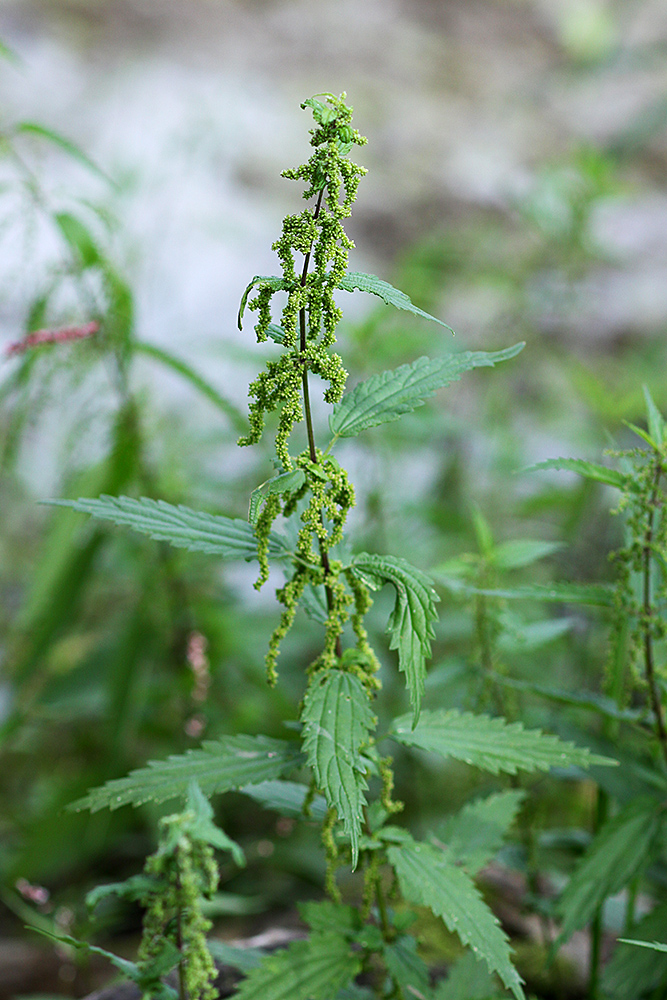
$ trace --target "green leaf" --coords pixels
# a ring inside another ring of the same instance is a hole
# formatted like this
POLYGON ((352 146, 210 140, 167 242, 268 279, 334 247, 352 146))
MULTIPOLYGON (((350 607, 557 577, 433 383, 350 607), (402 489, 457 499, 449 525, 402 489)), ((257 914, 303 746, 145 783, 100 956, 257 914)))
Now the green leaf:
POLYGON ((234 428, 240 433, 247 433, 248 427, 247 419, 235 405, 225 397, 187 363, 162 348, 155 345, 140 341, 134 341, 132 350, 152 358, 181 375, 226 416, 234 428))
POLYGON ((333 1000, 339 990, 351 982, 361 969, 361 952, 354 953, 348 941, 334 932, 313 933, 309 939, 295 942, 286 949, 267 956, 260 966, 251 972, 235 994, 236 1000, 333 1000))
MULTIPOLYGON (((68 507, 99 519, 108 520, 159 540, 168 542, 173 546, 218 555, 224 558, 252 559, 257 557, 257 539, 251 526, 244 520, 196 511, 182 505, 175 506, 164 501, 145 498, 138 499, 103 495, 96 499, 80 498, 75 501, 66 500, 46 501, 53 505, 68 507)), ((273 532, 271 536, 270 553, 273 558, 285 558, 289 553, 280 537, 273 532)))
POLYGON ((249 947, 247 948, 230 945, 222 940, 213 938, 207 941, 208 948, 213 958, 221 964, 229 965, 246 974, 259 967, 266 957, 266 952, 262 949, 249 947))
POLYGON ((242 325, 243 317, 249 296, 251 292, 256 285, 261 285, 270 287, 275 291, 288 289, 289 285, 282 277, 276 276, 271 276, 255 275, 246 288, 242 296, 239 309, 237 321, 239 330, 242 330, 242 325))
POLYGON ((455 578, 442 574, 436 570, 431 570, 437 580, 453 592, 468 594, 476 594, 504 599, 529 600, 603 607, 614 607, 614 586, 601 584, 583 584, 560 582, 543 585, 536 584, 497 588, 475 588, 455 578))
POLYGON ((246 867, 246 860, 241 847, 213 822, 214 812, 207 797, 203 793, 197 782, 193 779, 189 783, 187 791, 187 798, 184 812, 192 815, 191 822, 183 824, 179 829, 186 829, 192 838, 221 850, 230 852, 237 866, 246 867))
POLYGON ((334 806, 351 842, 353 868, 356 867, 363 808, 366 803, 364 792, 368 787, 366 779, 367 763, 361 754, 363 747, 367 745, 376 721, 371 709, 367 692, 358 678, 351 673, 335 670, 325 674, 316 674, 312 678, 305 696, 302 714, 304 745, 309 765, 313 768, 316 784, 324 794, 330 806, 334 806))
POLYGON ((79 259, 84 268, 103 264, 104 262, 93 237, 88 228, 77 218, 69 213, 58 213, 53 217, 56 223, 66 241, 79 259))
POLYGON ((297 490, 304 484, 306 477, 303 469, 296 469, 281 474, 263 483, 251 492, 248 521, 253 525, 257 524, 261 507, 269 496, 297 490))
POLYGON ((622 943, 639 946, 663 953, 667 953, 667 944, 657 942, 657 941, 652 942, 621 938, 618 940, 622 943))
POLYGON ((283 772, 301 763, 302 759, 294 744, 262 736, 223 736, 217 741, 205 741, 200 748, 187 751, 181 755, 173 755, 162 761, 150 761, 146 767, 133 771, 126 777, 114 779, 95 789, 69 807, 76 810, 89 809, 94 812, 104 808, 115 809, 127 804, 137 806, 147 802, 163 802, 186 794, 190 781, 195 780, 206 795, 217 794, 280 777, 283 772))
POLYGON ((450 967, 447 978, 437 985, 434 992, 434 1000, 491 1000, 496 994, 494 978, 483 963, 477 960, 473 952, 468 952, 450 967))
POLYGON ((526 624, 520 627, 505 628, 497 637, 497 648, 499 652, 509 654, 530 652, 539 649, 545 645, 556 640, 571 630, 575 622, 575 618, 559 618, 526 624))
POLYGON ((99 955, 110 961, 125 977, 139 986, 142 992, 150 996, 152 1000, 178 1000, 178 992, 171 987, 161 982, 161 978, 175 968, 181 960, 181 953, 174 943, 167 939, 163 939, 160 952, 147 967, 120 957, 104 949, 79 940, 69 935, 59 935, 35 928, 31 928, 55 941, 89 953, 99 955))
POLYGON ((649 863, 651 849, 659 829, 662 812, 661 800, 651 796, 644 796, 632 802, 604 824, 575 870, 557 905, 557 911, 562 917, 561 939, 566 940, 589 920, 607 897, 619 891, 649 863))
POLYGON ((151 896, 155 890, 156 880, 154 876, 142 874, 133 875, 121 883, 112 883, 98 886, 86 894, 85 901, 87 907, 91 912, 96 908, 100 901, 112 895, 121 898, 136 902, 142 902, 151 896))
POLYGON ((358 290, 378 296, 385 303, 401 310, 408 311, 414 314, 435 322, 454 333, 449 325, 415 306, 407 295, 376 275, 359 272, 349 272, 340 280, 337 287, 348 292, 358 290))
POLYGON ((444 848, 446 860, 455 864, 461 864, 470 875, 475 875, 499 850, 527 795, 523 790, 508 790, 468 804, 438 827, 435 833, 437 839, 444 848))
POLYGON ((506 350, 492 353, 482 352, 468 352, 435 359, 423 357, 412 363, 403 365, 396 369, 372 376, 344 395, 334 407, 330 419, 330 429, 335 438, 354 436, 368 428, 394 420, 422 405, 435 391, 460 378, 463 373, 476 367, 489 366, 516 356, 524 345, 518 344, 506 350))
POLYGON ((530 472, 547 469, 552 469, 572 471, 589 479, 609 485, 622 490, 627 489, 631 483, 631 477, 616 470, 580 459, 566 458, 557 458, 540 462, 521 471, 530 472))
POLYGON ((563 543, 523 539, 508 541, 497 545, 492 554, 492 562, 498 569, 511 569, 524 567, 532 564, 541 559, 554 553, 563 547, 563 543))
POLYGON ((667 904, 663 903, 655 908, 627 932, 632 934, 632 939, 620 939, 617 946, 602 975, 602 982, 606 994, 617 1000, 627 1000, 627 998, 653 995, 667 984, 667 945, 659 944, 656 939, 667 937, 667 904))
POLYGON ((394 586, 396 593, 396 602, 388 623, 388 630, 391 634, 390 649, 398 650, 399 668, 406 676, 406 681, 414 711, 413 718, 415 724, 419 715, 426 674, 425 660, 431 656, 431 639, 435 636, 433 622, 438 619, 435 604, 439 599, 428 576, 401 558, 360 553, 353 560, 351 568, 367 585, 377 591, 386 581, 394 586))
POLYGON ((346 935, 351 939, 360 931, 362 924, 359 911, 352 906, 336 903, 330 900, 323 900, 297 903, 299 912, 302 918, 312 931, 321 932, 332 930, 341 935, 346 935))
MULTIPOLYGON (((309 790, 307 786, 294 782, 279 780, 273 780, 246 786, 239 789, 243 794, 247 795, 268 809, 274 810, 282 815, 303 818, 303 806, 309 790)), ((314 819, 320 821, 325 819, 327 808, 325 800, 320 796, 316 796, 311 803, 309 815, 314 819)))
POLYGON ((646 404, 648 428, 650 435, 658 450, 665 442, 665 421, 655 404, 647 386, 643 385, 643 391, 646 404))
POLYGON ((108 183, 115 184, 99 166, 72 141, 58 133, 35 122, 24 121, 18 124, 15 129, 16 135, 31 135, 44 140, 57 147, 108 183))
POLYGON ((594 712, 604 718, 630 722, 637 722, 646 718, 646 712, 642 709, 619 708, 612 698, 592 692, 573 693, 565 690, 519 680, 497 673, 492 673, 493 682, 511 689, 525 691, 559 704, 594 712))
POLYGON ((383 952, 384 958, 388 972, 399 986, 405 998, 413 998, 420 994, 425 997, 429 992, 429 969, 417 952, 417 940, 411 935, 400 935, 393 943, 385 945, 383 952))
POLYGON ((464 945, 470 946, 477 957, 485 961, 490 971, 498 973, 505 986, 512 991, 517 1000, 525 1000, 520 977, 512 965, 508 940, 497 919, 485 903, 471 879, 459 868, 446 862, 442 852, 427 844, 413 842, 399 847, 388 847, 388 857, 397 874, 402 893, 411 902, 429 907, 436 915, 441 917, 450 931, 457 933, 464 945))
POLYGON ((444 757, 451 757, 495 774, 502 773, 514 774, 519 770, 548 770, 552 767, 587 766, 616 763, 608 758, 592 754, 587 748, 580 748, 553 735, 545 734, 538 730, 524 730, 521 721, 509 724, 503 719, 452 710, 424 710, 416 728, 412 729, 410 717, 406 715, 394 720, 389 734, 398 742, 432 752, 444 757))

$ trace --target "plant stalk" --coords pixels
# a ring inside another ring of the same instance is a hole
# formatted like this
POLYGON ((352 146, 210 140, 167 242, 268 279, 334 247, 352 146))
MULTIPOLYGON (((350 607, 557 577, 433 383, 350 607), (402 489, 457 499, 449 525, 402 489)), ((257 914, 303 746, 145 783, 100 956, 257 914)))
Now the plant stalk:
POLYGON ((642 625, 645 671, 650 694, 651 704, 655 718, 656 730, 664 759, 667 764, 667 730, 656 676, 651 628, 651 621, 653 613, 651 586, 651 552, 654 529, 654 514, 660 478, 662 474, 662 465, 659 459, 656 466, 642 556, 643 562, 643 620, 642 625))
MULTIPOLYGON (((302 375, 302 383, 304 410, 310 457, 312 463, 317 464, 317 454, 315 442, 309 391, 308 372, 305 366, 302 375)), ((305 352, 307 343, 306 312, 305 305, 299 312, 300 334, 300 352, 305 352)), ((330 575, 330 564, 327 551, 323 547, 322 542, 318 539, 321 560, 325 575, 330 575)), ((304 261, 300 284, 305 287, 311 255, 311 249, 304 255, 304 261)), ((319 193, 312 219, 317 220, 320 213, 324 191, 324 186, 319 193)), ((333 596, 330 586, 325 584, 325 593, 329 612, 333 606, 333 596)), ((340 658, 342 654, 342 648, 340 636, 336 639, 336 655, 340 658)))

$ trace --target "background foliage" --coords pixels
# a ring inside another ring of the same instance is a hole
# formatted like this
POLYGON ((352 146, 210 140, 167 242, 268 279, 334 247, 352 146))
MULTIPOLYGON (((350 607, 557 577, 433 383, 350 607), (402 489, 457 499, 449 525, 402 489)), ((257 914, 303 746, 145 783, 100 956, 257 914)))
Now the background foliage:
MULTIPOLYGON (((508 896, 500 872, 516 872, 523 903, 510 914, 522 970, 539 996, 588 978, 588 969, 544 968, 544 938, 593 920, 605 956, 617 934, 665 941, 663 833, 655 825, 653 761, 642 726, 644 694, 615 699, 609 689, 610 592, 558 590, 557 586, 612 583, 616 569, 607 556, 623 544, 623 520, 609 514, 618 497, 604 481, 552 471, 523 475, 526 465, 565 454, 608 465, 602 449, 635 447, 625 420, 647 427, 642 383, 664 414, 665 316, 658 304, 648 316, 628 276, 664 259, 645 219, 663 211, 664 109, 659 23, 649 6, 578 4, 559 20, 531 9, 529 40, 514 36, 515 52, 533 51, 534 24, 544 25, 549 95, 622 92, 633 96, 606 130, 568 125, 556 148, 514 152, 529 178, 502 197, 439 187, 431 166, 419 168, 421 199, 398 187, 401 213, 382 213, 387 174, 355 236, 386 259, 378 270, 421 306, 455 325, 457 350, 495 349, 524 339, 528 347, 512 363, 449 387, 406 420, 378 427, 346 446, 345 459, 361 489, 354 527, 357 548, 403 555, 433 573, 443 589, 423 707, 497 712, 621 758, 622 769, 596 773, 610 804, 579 773, 502 783, 449 759, 436 765, 407 750, 397 756, 399 787, 414 834, 434 823, 470 853, 471 832, 449 827, 447 817, 465 802, 473 829, 475 801, 484 792, 502 795, 509 830, 525 786, 531 795, 507 842, 480 846, 480 867, 495 858, 486 882, 489 899, 508 896), (604 825, 606 808, 611 822, 591 871, 554 902, 595 831, 604 825), (635 311, 610 295, 616 278, 635 311), (636 90, 636 67, 650 85, 636 90)), ((281 688, 265 689, 262 654, 276 615, 262 600, 240 601, 252 577, 67 512, 37 506, 38 499, 120 493, 155 497, 245 519, 250 491, 270 475, 267 453, 230 460, 234 442, 244 427, 244 342, 230 338, 193 357, 190 332, 157 337, 128 231, 140 247, 131 212, 143 190, 112 154, 94 162, 58 137, 79 134, 56 119, 34 122, 11 97, 17 73, 31 74, 33 48, 23 64, 4 61, 3 240, 24 254, 5 255, 3 333, 6 345, 31 331, 97 320, 99 336, 12 354, 1 363, 2 531, 0 554, 2 686, 1 871, 5 933, 20 934, 25 920, 80 928, 86 921, 79 902, 86 887, 139 870, 153 843, 157 807, 89 814, 63 810, 92 786, 221 734, 261 731, 279 739, 300 692, 300 665, 316 655, 317 630, 304 615, 287 641, 281 688), (51 899, 35 906, 25 885, 47 887, 51 899), (182 420, 184 406, 195 409, 198 420, 182 420), (170 373, 165 392, 157 369, 170 373)), ((243 916, 239 931, 313 892, 322 864, 316 837, 241 797, 224 799, 224 827, 244 848, 249 864, 241 875, 224 871, 218 911, 243 916)), ((346 362, 356 380, 435 352, 449 335, 379 306, 345 327, 346 362)), ((628 984, 658 991, 664 974, 654 952, 618 947, 603 983, 604 995, 626 996, 628 984)), ((478 22, 498 46, 510 21, 492 3, 475 5, 478 22)), ((402 684, 387 674, 381 708, 385 717, 408 711, 402 684)), ((381 99, 367 82, 358 100, 353 78, 339 81, 354 96, 358 115, 381 99)), ((463 53, 472 36, 455 4, 444 4, 463 53)), ((388 650, 386 593, 378 602, 374 642, 388 650)), ((136 927, 132 909, 108 909, 109 931, 136 927)), ((441 14, 420 7, 414 22, 442 32, 441 14)), ((240 298, 247 269, 239 263, 234 297, 240 298)), ((425 924, 422 939, 435 950, 437 931, 425 924)), ((118 31, 112 5, 106 5, 107 32, 118 31)), ((234 324, 236 302, 214 333, 234 324)), ((385 102, 398 117, 396 90, 385 102)), ((415 131, 404 140, 415 160, 415 131)), ((484 121, 494 118, 486 97, 484 121)))

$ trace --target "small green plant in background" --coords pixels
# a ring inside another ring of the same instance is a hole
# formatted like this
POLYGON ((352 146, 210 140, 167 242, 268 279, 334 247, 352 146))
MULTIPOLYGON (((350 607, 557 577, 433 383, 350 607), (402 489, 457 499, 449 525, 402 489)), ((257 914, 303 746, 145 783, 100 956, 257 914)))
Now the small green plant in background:
MULTIPOLYGON (((354 488, 334 453, 339 442, 413 411, 438 390, 473 369, 515 358, 523 344, 495 352, 465 352, 422 358, 367 378, 345 393, 347 374, 334 348, 341 311, 336 298, 340 292, 364 291, 399 309, 439 323, 398 290, 376 276, 347 270, 350 242, 342 223, 350 215, 363 169, 348 158, 365 141, 354 128, 344 95, 322 94, 303 102, 314 116, 311 159, 283 176, 304 182, 308 207, 286 218, 275 248, 283 271, 279 276, 255 276, 242 296, 239 325, 247 309, 257 314, 256 340, 273 342, 266 365, 250 386, 250 431, 239 441, 244 447, 258 442, 270 421, 275 439, 275 473, 252 492, 247 522, 150 499, 106 496, 59 503, 177 546, 230 559, 258 561, 257 588, 265 585, 274 567, 285 575, 275 594, 282 609, 265 657, 269 684, 277 684, 281 648, 300 606, 321 629, 320 651, 305 668, 297 720, 290 720, 293 738, 228 734, 92 790, 75 808, 93 811, 184 797, 195 781, 205 796, 237 790, 278 812, 319 822, 326 865, 325 900, 301 905, 309 937, 262 959, 239 986, 239 1000, 325 1000, 339 996, 459 999, 510 992, 519 1000, 524 997, 521 978, 513 965, 508 939, 475 884, 474 876, 498 848, 525 796, 513 790, 475 801, 420 840, 395 821, 403 806, 396 800, 390 747, 461 761, 496 775, 611 762, 606 758, 515 722, 447 707, 421 709, 437 613, 437 595, 427 574, 401 557, 352 550, 345 522, 355 499, 354 488), (395 600, 386 629, 408 692, 410 711, 388 721, 376 718, 376 698, 386 665, 370 643, 366 620, 375 593, 389 585, 395 600), (422 906, 433 911, 471 952, 435 990, 410 928, 422 906), (323 382, 323 400, 330 408, 326 446, 322 447, 312 405, 313 375, 323 382), (283 297, 280 317, 274 317, 275 296, 283 297)), ((201 952, 186 945, 189 919, 201 930, 197 907, 184 906, 180 948, 185 994, 202 997, 187 983, 200 982, 201 952)), ((169 880, 149 898, 149 939, 175 940, 161 930, 155 907, 180 908, 169 880)), ((161 963, 164 952, 144 944, 142 954, 161 963)), ((168 863, 164 840, 155 865, 168 863)), ((160 997, 162 987, 153 982, 145 992, 160 997)), ((288 661, 283 668, 292 675, 298 665, 288 661)))

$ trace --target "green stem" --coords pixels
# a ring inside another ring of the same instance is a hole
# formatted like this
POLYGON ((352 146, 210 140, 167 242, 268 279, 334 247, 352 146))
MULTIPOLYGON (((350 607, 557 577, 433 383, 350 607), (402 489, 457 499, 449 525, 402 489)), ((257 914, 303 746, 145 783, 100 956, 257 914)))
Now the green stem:
POLYGON ((642 556, 643 564, 643 618, 642 625, 645 668, 651 703, 655 719, 656 730, 663 756, 667 763, 667 730, 656 676, 651 625, 653 612, 651 586, 651 555, 654 527, 654 514, 659 482, 663 470, 659 458, 656 465, 652 492, 649 503, 648 520, 645 536, 642 556))
MULTIPOLYGON (((302 376, 302 384, 305 420, 306 424, 310 459, 313 464, 317 464, 317 453, 316 449, 309 392, 308 371, 304 365, 302 376)), ((300 334, 300 351, 304 353, 307 346, 306 310, 304 305, 299 312, 300 334)), ((327 552, 323 546, 322 541, 318 539, 321 561, 326 576, 330 575, 330 563, 327 552)), ((300 284, 305 287, 311 255, 311 249, 305 255, 300 284)), ((314 221, 318 219, 320 213, 324 191, 324 186, 319 193, 313 216, 314 221)), ((329 585, 325 585, 325 592, 328 610, 331 611, 334 604, 333 594, 329 585)), ((336 655, 340 658, 342 654, 342 648, 340 636, 336 639, 336 655)))

